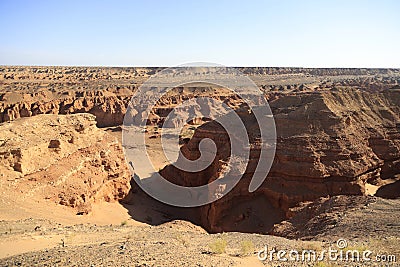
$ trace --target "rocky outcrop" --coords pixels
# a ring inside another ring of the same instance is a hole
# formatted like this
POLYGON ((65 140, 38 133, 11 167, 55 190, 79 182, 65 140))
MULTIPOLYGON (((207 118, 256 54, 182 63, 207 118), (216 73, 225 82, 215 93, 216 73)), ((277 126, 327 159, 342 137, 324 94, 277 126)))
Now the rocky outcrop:
MULTIPOLYGON (((153 74, 158 72, 164 68, 144 68, 138 67, 130 68, 82 67, 22 67, 0 66, 0 122, 10 121, 23 117, 28 117, 40 114, 61 114, 90 113, 96 116, 98 127, 118 126, 122 124, 127 105, 134 91, 153 74)), ((365 91, 380 91, 400 85, 400 69, 361 69, 337 68, 331 69, 254 67, 236 68, 250 77, 265 94, 270 101, 290 93, 309 92, 327 90, 336 87, 347 87, 361 89, 365 91)), ((176 105, 202 91, 206 87, 189 85, 178 89, 178 95, 163 98, 153 112, 150 124, 162 124, 164 118, 176 105)), ((237 104, 238 98, 232 94, 228 94, 218 89, 211 92, 211 96, 232 106, 237 104)))
MULTIPOLYGON (((14 93, 13 95, 19 98, 18 102, 13 101, 11 102, 5 101, 0 104, 0 122, 12 121, 21 117, 28 117, 43 114, 63 114, 90 113, 96 116, 97 124, 99 127, 103 127, 121 125, 126 111, 125 107, 130 98, 129 96, 117 96, 111 93, 102 91, 98 91, 90 92, 84 91, 82 92, 68 92, 70 93, 55 96, 47 92, 40 93, 39 96, 32 97, 28 94, 18 94, 14 93)), ((7 100, 10 94, 9 92, 2 95, 3 99, 7 100)))
MULTIPOLYGON (((395 182, 384 185, 379 188, 375 194, 375 196, 390 199, 400 198, 400 180, 395 181, 395 182)), ((400 175, 398 175, 398 178, 400 178, 400 175)))
MULTIPOLYGON (((98 127, 106 127, 122 125, 126 110, 127 105, 133 93, 130 90, 118 93, 101 90, 99 91, 79 91, 51 93, 52 92, 40 92, 32 96, 26 93, 4 93, 0 96, 3 100, 0 104, 0 122, 12 121, 22 117, 29 117, 41 114, 65 114, 88 113, 95 115, 98 127)), ((216 91, 210 87, 177 87, 174 92, 177 94, 170 94, 163 97, 159 100, 150 115, 150 119, 140 117, 144 114, 134 114, 133 119, 139 121, 147 119, 149 124, 162 126, 169 113, 178 105, 196 96, 209 96, 217 100, 225 103, 234 108, 236 106, 241 103, 240 99, 228 91, 224 92, 222 90, 216 91)), ((131 111, 136 110, 132 107, 131 111)))
POLYGON ((88 213, 91 209, 91 203, 98 201, 115 201, 123 199, 127 194, 130 188, 130 175, 124 160, 122 148, 116 139, 96 126, 95 116, 88 114, 76 114, 72 115, 40 115, 28 118, 24 118, 8 123, 0 124, 0 168, 2 188, 8 187, 21 194, 23 198, 31 198, 48 199, 60 204, 76 208, 78 213, 88 213))
MULTIPOLYGON (((330 230, 336 228, 343 217, 350 217, 361 210, 365 209, 372 203, 376 202, 376 198, 371 196, 354 196, 338 195, 340 196, 326 197, 322 197, 310 202, 304 202, 295 207, 291 208, 287 212, 287 219, 278 224, 276 224, 272 230, 272 234, 292 239, 312 239, 319 235, 326 236, 330 234, 333 236, 330 230)), ((380 220, 385 221, 385 216, 378 210, 374 211, 382 216, 380 220)), ((343 227, 339 233, 339 238, 342 237, 344 232, 343 227)), ((354 225, 351 228, 349 224, 348 229, 351 231, 356 231, 354 225)), ((352 235, 358 235, 351 232, 352 235)), ((360 223, 356 221, 355 224, 360 223)))
MULTIPOLYGON (((365 182, 377 184, 383 179, 400 172, 400 90, 389 90, 379 94, 364 92, 357 90, 332 90, 325 92, 318 92, 289 95, 270 102, 277 128, 277 148, 273 166, 262 186, 253 193, 248 193, 248 186, 255 167, 254 162, 258 161, 260 146, 257 140, 257 127, 252 114, 241 115, 246 124, 252 147, 249 164, 241 181, 228 195, 213 203, 200 208, 200 222, 208 231, 217 232, 230 230, 258 232, 268 232, 274 224, 284 218, 288 209, 303 201, 313 200, 323 196, 342 195, 365 195, 365 182), (251 227, 251 222, 258 222, 251 227)), ((216 143, 218 150, 217 157, 208 168, 197 174, 183 172, 169 165, 160 173, 175 183, 190 186, 206 184, 219 177, 230 154, 228 134, 216 123, 210 122, 198 128, 189 143, 182 148, 183 154, 190 159, 199 158, 198 145, 203 138, 210 138, 216 143)))

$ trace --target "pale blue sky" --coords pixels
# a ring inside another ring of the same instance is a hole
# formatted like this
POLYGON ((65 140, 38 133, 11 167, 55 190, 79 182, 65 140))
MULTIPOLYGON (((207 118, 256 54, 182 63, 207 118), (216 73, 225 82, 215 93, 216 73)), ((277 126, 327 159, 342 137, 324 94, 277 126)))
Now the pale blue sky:
POLYGON ((293 1, 277 0, 255 1, 210 0, 202 1, 155 1, 65 1, 12 1, 0 0, 0 24, 1 28, 0 55, 0 65, 64 65, 143 66, 171 66, 191 62, 210 62, 231 66, 283 66, 318 67, 400 67, 400 1, 394 0, 345 0, 293 1))

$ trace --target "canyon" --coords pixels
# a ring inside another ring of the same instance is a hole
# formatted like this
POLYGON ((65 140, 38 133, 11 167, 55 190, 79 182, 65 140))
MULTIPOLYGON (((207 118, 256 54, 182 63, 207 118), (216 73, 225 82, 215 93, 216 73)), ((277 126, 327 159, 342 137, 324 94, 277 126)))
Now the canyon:
MULTIPOLYGON (((315 200, 321 197, 340 195, 367 195, 366 190, 367 185, 381 186, 400 172, 400 90, 395 89, 377 93, 364 92, 352 89, 343 89, 326 92, 303 93, 296 95, 284 96, 269 103, 273 112, 277 131, 277 145, 274 161, 266 179, 259 189, 252 193, 248 192, 249 183, 254 173, 256 164, 260 159, 260 144, 254 136, 257 128, 257 123, 249 112, 241 118, 248 123, 247 130, 252 133, 250 137, 251 148, 249 164, 244 175, 236 187, 220 200, 200 208, 198 220, 203 227, 212 232, 234 231, 267 233, 272 230, 274 225, 284 219, 290 217, 289 209, 303 202, 315 200)), ((182 171, 170 165, 160 171, 162 175, 171 181, 183 185, 196 186, 209 183, 219 177, 230 154, 228 134, 217 123, 207 122, 198 128, 188 143, 181 149, 186 158, 194 160, 200 156, 198 148, 201 139, 210 138, 215 142, 218 149, 218 153, 212 165, 205 170, 196 174, 182 171)))
MULTIPOLYGON (((151 76, 164 68, 48 67, 24 67, 0 66, 0 169, 1 209, 2 219, 13 220, 44 216, 44 210, 53 209, 54 213, 68 213, 81 218, 92 216, 101 203, 119 204, 127 210, 131 220, 159 227, 166 227, 171 221, 183 219, 200 226, 210 233, 234 232, 267 234, 291 238, 317 239, 331 230, 321 218, 338 220, 339 212, 333 213, 334 207, 344 213, 356 210, 361 212, 364 206, 374 203, 371 207, 390 207, 395 213, 400 193, 398 186, 400 179, 400 69, 330 69, 241 67, 237 69, 252 79, 268 101, 276 124, 276 151, 271 169, 262 185, 255 191, 250 193, 248 187, 260 157, 259 127, 252 111, 244 104, 242 99, 226 88, 200 84, 179 86, 158 101, 147 120, 146 139, 150 155, 164 178, 176 184, 193 187, 207 184, 217 179, 225 169, 231 150, 228 133, 216 122, 202 117, 191 121, 181 135, 180 148, 183 156, 192 161, 200 157, 199 144, 205 137, 213 140, 217 148, 217 154, 211 165, 203 171, 193 173, 180 170, 161 158, 160 137, 163 125, 169 113, 180 104, 191 98, 206 96, 224 103, 236 111, 246 127, 251 145, 249 163, 241 180, 227 195, 212 203, 197 208, 176 208, 158 202, 145 194, 133 180, 129 164, 125 161, 121 138, 122 126, 129 101, 136 90, 151 76)), ((135 120, 147 119, 141 114, 133 114, 135 120)), ((396 231, 388 231, 397 238, 396 231)))

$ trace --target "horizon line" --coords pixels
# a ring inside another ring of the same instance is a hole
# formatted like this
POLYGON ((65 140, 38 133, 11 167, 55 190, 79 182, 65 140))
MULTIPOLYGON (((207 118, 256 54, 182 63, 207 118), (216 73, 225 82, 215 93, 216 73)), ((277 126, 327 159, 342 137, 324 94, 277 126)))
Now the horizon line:
POLYGON ((387 69, 400 70, 400 67, 342 67, 338 66, 330 67, 316 67, 294 66, 268 66, 246 65, 241 66, 237 65, 235 66, 219 65, 215 66, 205 65, 195 65, 191 66, 173 65, 68 65, 70 64, 62 65, 44 65, 40 64, 36 65, 25 64, 21 65, 15 64, 16 65, 10 64, 0 64, 0 67, 66 67, 89 68, 166 68, 189 67, 219 67, 242 68, 285 68, 308 69, 387 69))

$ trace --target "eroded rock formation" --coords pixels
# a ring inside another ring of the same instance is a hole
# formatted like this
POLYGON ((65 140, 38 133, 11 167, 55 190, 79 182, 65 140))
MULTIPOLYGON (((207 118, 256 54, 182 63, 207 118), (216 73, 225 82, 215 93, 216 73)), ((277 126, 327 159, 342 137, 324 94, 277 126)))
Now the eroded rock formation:
POLYGON ((121 146, 116 139, 104 131, 96 127, 95 116, 90 114, 76 114, 72 115, 40 115, 28 118, 24 118, 8 123, 0 124, 0 162, 1 184, 3 189, 8 187, 21 193, 23 197, 35 196, 44 199, 49 199, 60 204, 76 208, 78 213, 88 213, 91 208, 91 203, 98 201, 116 201, 125 197, 130 189, 130 174, 125 163, 121 146))
MULTIPOLYGON (((214 203, 199 208, 197 221, 211 232, 230 231, 268 232, 275 223, 287 218, 289 209, 301 201, 312 200, 322 196, 345 194, 361 195, 365 193, 364 183, 380 184, 382 180, 400 172, 399 135, 400 97, 398 87, 400 83, 400 71, 396 69, 315 69, 293 68, 238 68, 257 84, 270 102, 277 126, 277 150, 273 166, 264 183, 256 192, 249 194, 248 187, 259 152, 256 123, 253 116, 245 112, 241 115, 248 129, 252 146, 250 162, 245 175, 231 193, 214 203)), ((121 125, 129 100, 135 91, 149 76, 163 68, 95 68, 73 67, 0 67, 0 122, 11 122, 2 124, 0 144, 2 181, 12 181, 13 189, 29 193, 40 192, 43 197, 65 205, 72 206, 83 212, 90 210, 90 203, 98 199, 113 200, 122 198, 128 192, 130 176, 123 161, 121 148, 111 137, 98 130, 95 125, 102 127, 121 125), (43 114, 71 114, 90 113, 96 116, 87 115, 61 116, 43 114)), ((218 146, 217 157, 209 168, 195 175, 182 172, 168 166, 160 172, 174 183, 194 186, 208 183, 217 178, 224 169, 230 149, 227 135, 219 125, 211 121, 198 128, 194 136, 182 149, 187 158, 196 159, 199 155, 196 147, 203 138, 212 138, 218 146)), ((177 88, 177 94, 164 97, 157 103, 148 123, 160 125, 172 109, 190 97, 201 95, 204 87, 177 88)), ((231 94, 211 90, 211 96, 235 109, 242 107, 240 99, 231 94)), ((135 119, 142 120, 142 114, 131 114, 135 119)), ((390 190, 390 196, 398 196, 390 190)))
MULTIPOLYGON (((388 90, 379 94, 364 92, 357 90, 332 90, 333 91, 296 94, 283 97, 269 103, 275 118, 277 133, 277 149, 272 168, 262 186, 253 193, 248 193, 248 186, 255 167, 254 162, 258 161, 260 145, 257 141, 257 129, 256 122, 251 114, 241 115, 243 120, 247 122, 247 128, 252 146, 249 165, 241 181, 228 195, 213 203, 200 208, 199 219, 202 225, 211 232, 232 231, 268 232, 274 224, 285 218, 287 210, 302 201, 314 200, 322 196, 345 195, 365 195, 365 183, 379 184, 381 180, 400 172, 400 90, 388 90)), ((222 171, 230 153, 228 134, 216 123, 211 121, 198 128, 189 143, 182 148, 183 155, 192 160, 199 157, 198 144, 204 138, 210 138, 216 143, 218 150, 217 157, 208 168, 197 174, 183 172, 169 165, 160 173, 175 183, 190 186, 206 184, 217 178, 222 171)))
POLYGON ((3 93, 2 97, 4 101, 0 105, 0 122, 11 121, 23 117, 29 117, 41 114, 63 114, 90 113, 96 116, 97 124, 99 127, 103 127, 121 125, 126 111, 125 107, 130 98, 129 96, 123 95, 118 96, 112 93, 101 91, 84 91, 80 92, 65 92, 65 94, 55 96, 50 92, 41 92, 34 96, 30 94, 3 93), (6 101, 13 96, 19 100, 16 101, 6 101))
MULTIPOLYGON (((98 127, 104 127, 121 125, 128 102, 136 89, 153 74, 164 68, 143 68, 69 67, 22 67, 2 66, 0 70, 0 122, 9 121, 23 117, 28 117, 40 114, 61 114, 90 113, 96 115, 98 127)), ((245 68, 236 68, 250 77, 265 94, 268 99, 272 100, 288 93, 294 93, 327 90, 331 88, 343 86, 360 89, 367 91, 376 91, 385 90, 400 84, 400 71, 396 69, 328 69, 297 68, 247 67, 245 68)), ((164 98, 151 116, 155 119, 150 123, 160 123, 165 115, 176 105, 193 95, 193 91, 182 87, 177 95, 164 98)), ((235 96, 215 92, 214 97, 229 104, 235 104, 235 96)))

